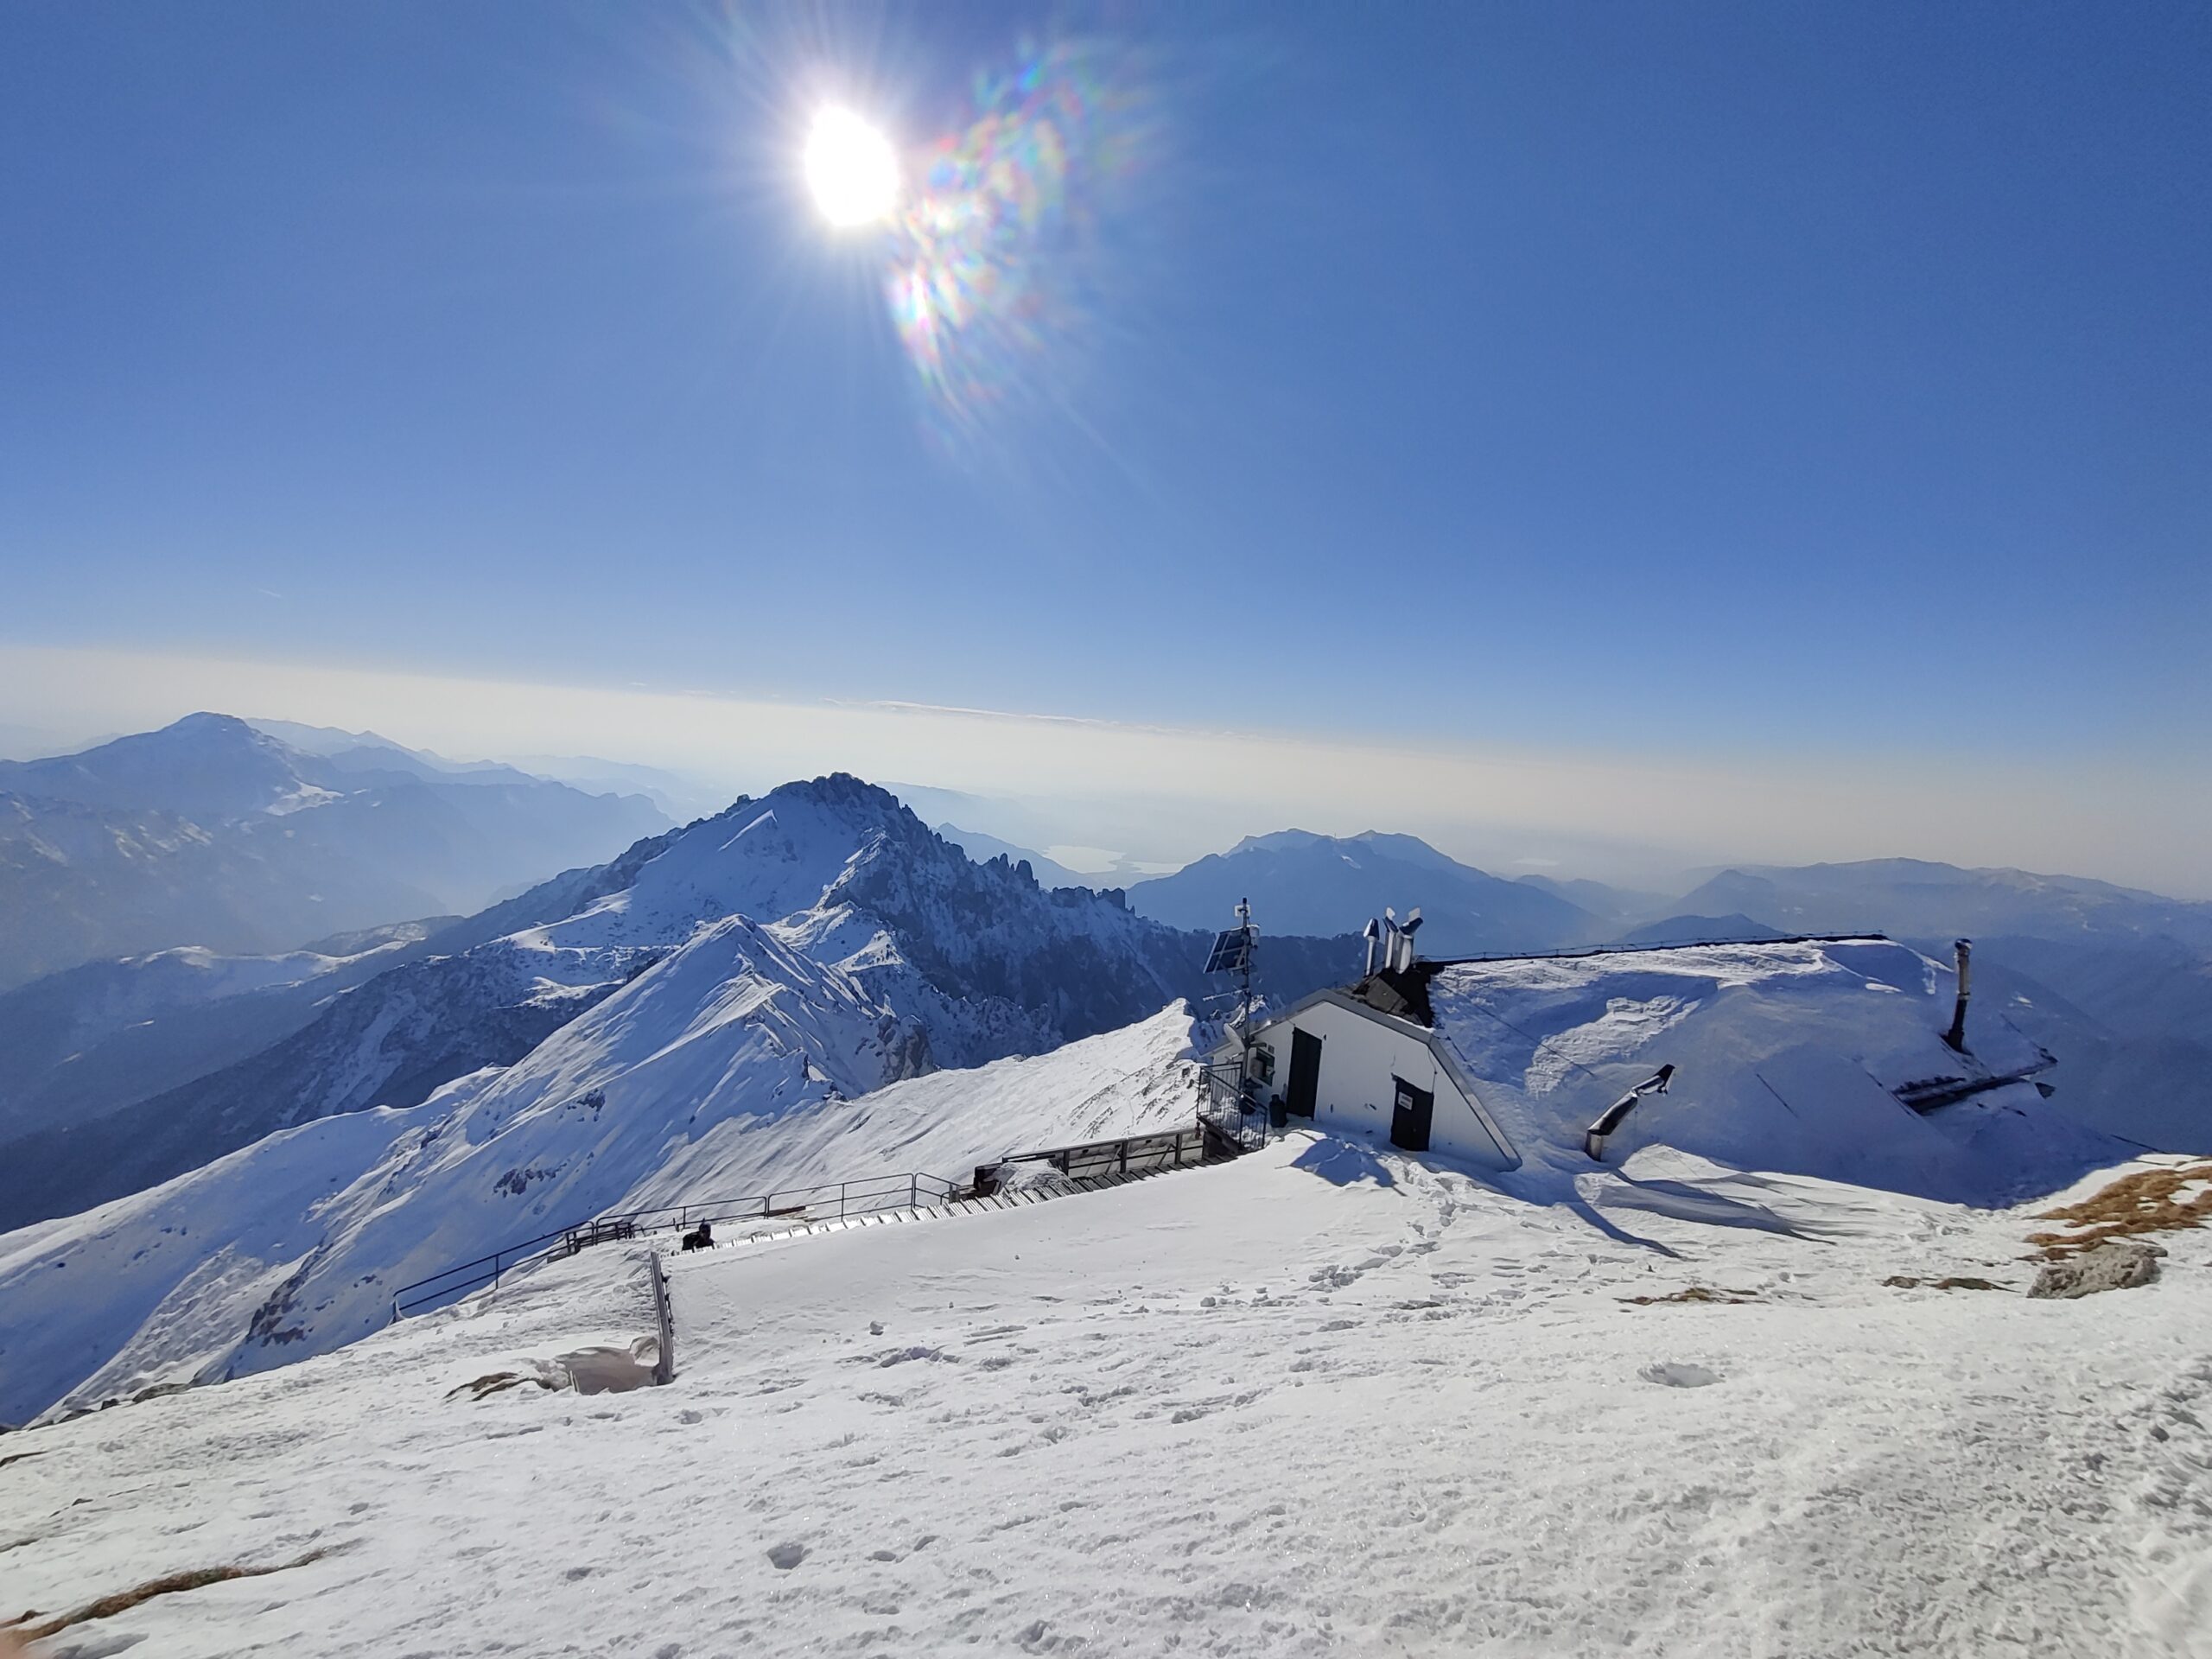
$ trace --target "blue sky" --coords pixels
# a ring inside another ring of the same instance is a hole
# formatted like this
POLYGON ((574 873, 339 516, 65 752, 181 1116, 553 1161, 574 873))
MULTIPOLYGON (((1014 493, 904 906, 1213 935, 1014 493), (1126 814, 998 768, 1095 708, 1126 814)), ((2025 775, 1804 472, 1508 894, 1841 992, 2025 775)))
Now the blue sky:
POLYGON ((94 3, 0 10, 0 642, 803 698, 886 699, 1128 721, 1764 766, 1779 759, 2017 768, 2064 792, 2091 760, 2159 776, 2212 772, 2212 12, 2190 5, 1502 5, 712 10, 485 4, 130 6, 94 3), (1080 52, 1128 162, 1071 173, 1065 222, 1025 252, 1051 307, 1033 344, 1004 355, 1005 405, 951 436, 885 309, 883 238, 831 234, 804 199, 796 155, 811 110, 833 96, 880 120, 910 152, 974 119, 976 82, 1057 48, 1080 52))

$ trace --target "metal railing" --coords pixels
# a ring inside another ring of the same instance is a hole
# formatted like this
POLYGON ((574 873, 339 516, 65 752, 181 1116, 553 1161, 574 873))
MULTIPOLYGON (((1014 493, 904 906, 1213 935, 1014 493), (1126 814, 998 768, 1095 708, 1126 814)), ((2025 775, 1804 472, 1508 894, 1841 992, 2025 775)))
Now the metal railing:
POLYGON ((696 1200, 677 1205, 605 1214, 544 1233, 402 1287, 393 1295, 395 1320, 499 1282, 507 1272, 543 1259, 570 1255, 593 1243, 652 1231, 690 1230, 701 1223, 740 1229, 739 1236, 784 1226, 919 1208, 949 1202, 958 1190, 952 1182, 925 1173, 901 1173, 777 1190, 736 1198, 696 1200))
MULTIPOLYGON (((594 1243, 658 1231, 690 1231, 702 1224, 726 1230, 721 1243, 783 1230, 943 1205, 988 1193, 980 1183, 963 1186, 942 1177, 910 1172, 597 1216, 554 1230, 402 1287, 392 1297, 395 1320, 499 1283, 506 1273, 539 1261, 573 1254, 594 1243)), ((1099 1182, 1231 1157, 1243 1148, 1234 1134, 1203 1120, 1181 1128, 1014 1154, 986 1169, 1013 1163, 1041 1162, 1052 1165, 1062 1180, 1027 1185, 1076 1192, 1099 1182)))
POLYGON ((1203 1162, 1209 1156, 1211 1142, 1203 1125, 1194 1124, 1187 1128, 1018 1154, 1003 1161, 1009 1163, 1046 1162, 1071 1180, 1096 1179, 1108 1175, 1126 1175, 1203 1162))

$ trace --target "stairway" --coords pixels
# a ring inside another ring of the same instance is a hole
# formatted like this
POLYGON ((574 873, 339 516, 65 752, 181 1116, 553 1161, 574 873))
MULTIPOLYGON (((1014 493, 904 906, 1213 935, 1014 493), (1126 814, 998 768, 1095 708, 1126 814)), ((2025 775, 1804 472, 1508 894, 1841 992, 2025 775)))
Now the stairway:
MULTIPOLYGON (((877 1211, 856 1216, 797 1222, 785 1228, 745 1232, 704 1248, 717 1252, 820 1233, 909 1224, 1020 1208, 1084 1193, 1107 1191, 1178 1169, 1205 1168, 1227 1160, 1211 1156, 1193 1163, 1166 1165, 1144 1170, 1080 1178, 1052 1177, 985 1195, 955 1198, 932 1205, 877 1211)), ((666 1254, 671 1244, 664 1243, 654 1247, 666 1254)))

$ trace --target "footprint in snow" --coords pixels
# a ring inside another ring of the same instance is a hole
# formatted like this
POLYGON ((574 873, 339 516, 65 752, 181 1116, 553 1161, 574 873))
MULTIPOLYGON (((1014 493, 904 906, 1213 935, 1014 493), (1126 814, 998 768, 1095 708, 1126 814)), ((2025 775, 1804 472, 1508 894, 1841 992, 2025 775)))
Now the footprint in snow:
POLYGON ((1656 1363, 1643 1368, 1638 1374, 1645 1381, 1667 1386, 1681 1388, 1694 1388, 1712 1385, 1722 1380, 1719 1374, 1702 1365, 1681 1362, 1656 1363))

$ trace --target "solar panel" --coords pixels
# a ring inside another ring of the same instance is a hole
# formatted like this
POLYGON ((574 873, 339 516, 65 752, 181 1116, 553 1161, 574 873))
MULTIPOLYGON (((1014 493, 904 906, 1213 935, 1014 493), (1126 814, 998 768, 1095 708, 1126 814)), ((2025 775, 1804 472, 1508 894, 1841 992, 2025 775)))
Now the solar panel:
POLYGON ((1207 974, 1241 971, 1249 965, 1251 957, 1252 942, 1249 930, 1239 928, 1220 932, 1214 939, 1204 971, 1207 974))

